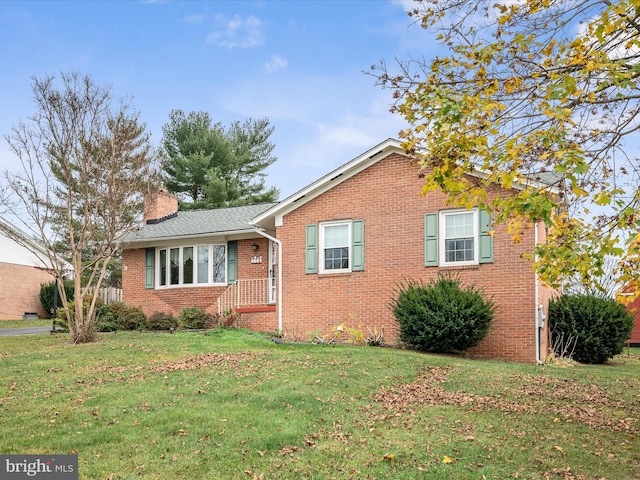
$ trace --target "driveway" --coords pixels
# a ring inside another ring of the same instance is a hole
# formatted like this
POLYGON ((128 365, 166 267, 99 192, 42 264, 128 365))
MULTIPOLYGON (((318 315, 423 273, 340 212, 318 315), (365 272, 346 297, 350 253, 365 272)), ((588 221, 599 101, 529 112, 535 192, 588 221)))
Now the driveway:
POLYGON ((52 331, 52 327, 49 326, 45 327, 32 327, 24 328, 4 329, 0 329, 0 336, 9 336, 26 335, 31 334, 48 333, 52 331))

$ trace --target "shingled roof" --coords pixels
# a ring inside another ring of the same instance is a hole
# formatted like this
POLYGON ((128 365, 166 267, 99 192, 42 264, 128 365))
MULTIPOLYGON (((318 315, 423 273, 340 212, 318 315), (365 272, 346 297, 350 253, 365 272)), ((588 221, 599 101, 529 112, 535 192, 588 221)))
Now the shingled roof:
POLYGON ((276 203, 264 203, 262 204, 204 210, 191 210, 179 211, 175 214, 154 222, 145 225, 125 237, 124 243, 129 244, 181 238, 237 234, 256 230, 250 223, 253 218, 276 205, 276 203))

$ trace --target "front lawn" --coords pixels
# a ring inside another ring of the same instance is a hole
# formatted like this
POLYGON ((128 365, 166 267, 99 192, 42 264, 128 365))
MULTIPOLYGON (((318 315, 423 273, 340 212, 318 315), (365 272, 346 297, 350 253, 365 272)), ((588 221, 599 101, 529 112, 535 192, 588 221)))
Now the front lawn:
POLYGON ((537 366, 475 360, 375 347, 276 345, 263 335, 240 330, 217 330, 210 332, 100 334, 98 343, 72 346, 68 334, 0 338, 0 453, 78 453, 81 479, 306 479, 510 479, 635 479, 640 471, 640 390, 640 349, 600 366, 537 366))
POLYGON ((0 329, 28 328, 35 327, 39 327, 52 326, 52 319, 22 319, 18 320, 0 320, 0 329))

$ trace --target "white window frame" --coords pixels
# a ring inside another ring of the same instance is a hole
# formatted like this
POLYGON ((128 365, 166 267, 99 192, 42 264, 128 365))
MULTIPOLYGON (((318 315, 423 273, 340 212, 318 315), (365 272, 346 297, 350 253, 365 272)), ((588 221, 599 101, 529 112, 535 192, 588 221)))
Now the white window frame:
POLYGON ((441 211, 439 214, 439 227, 438 225, 439 236, 438 240, 439 244, 439 253, 438 251, 439 263, 442 266, 454 266, 479 265, 479 231, 478 208, 474 209, 461 209, 441 211), (462 214, 472 214, 473 237, 473 260, 467 261, 447 261, 446 256, 446 226, 447 218, 462 214))
POLYGON ((226 285, 228 271, 228 247, 226 243, 219 243, 204 244, 168 245, 160 246, 156 247, 156 251, 155 260, 156 264, 155 273, 155 287, 158 289, 181 288, 187 288, 207 286, 215 286, 226 285), (224 265, 224 282, 213 282, 213 251, 215 246, 223 246, 225 258, 224 265), (207 279, 207 283, 198 283, 198 277, 197 273, 198 263, 198 247, 204 247, 208 247, 208 258, 207 279), (184 283, 184 248, 193 248, 193 277, 191 283, 184 283), (171 249, 179 249, 179 282, 176 284, 170 284, 171 276, 171 262, 170 253, 171 249), (160 255, 161 251, 166 251, 166 284, 160 285, 162 269, 160 261, 160 255))
POLYGON ((352 220, 345 220, 343 221, 339 221, 323 222, 319 223, 319 264, 318 266, 320 274, 330 274, 351 272, 353 263, 352 240, 352 220), (348 268, 332 269, 325 269, 325 229, 328 227, 342 226, 343 225, 347 226, 348 236, 347 234, 348 261, 349 265, 348 268))

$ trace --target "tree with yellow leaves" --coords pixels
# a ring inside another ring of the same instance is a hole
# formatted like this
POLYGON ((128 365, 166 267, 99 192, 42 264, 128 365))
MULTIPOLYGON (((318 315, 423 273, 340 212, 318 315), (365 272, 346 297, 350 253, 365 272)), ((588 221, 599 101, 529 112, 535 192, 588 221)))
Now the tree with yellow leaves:
POLYGON ((586 285, 602 275, 605 255, 624 256, 623 238, 634 238, 640 226, 639 160, 630 154, 640 123, 640 0, 542 0, 504 1, 418 0, 409 16, 437 38, 446 54, 428 59, 399 61, 395 68, 383 62, 371 71, 381 86, 393 89, 396 102, 391 109, 407 119, 411 127, 400 133, 406 149, 416 155, 425 169, 425 191, 441 188, 455 206, 477 206, 493 210, 495 220, 507 223, 515 237, 532 222, 541 221, 551 227, 547 241, 531 253, 541 278, 554 287, 560 285, 567 275, 577 274, 586 285), (525 188, 489 201, 486 193, 493 183, 509 188, 517 182, 525 188), (473 170, 483 172, 482 181, 473 183, 465 174, 473 170))

